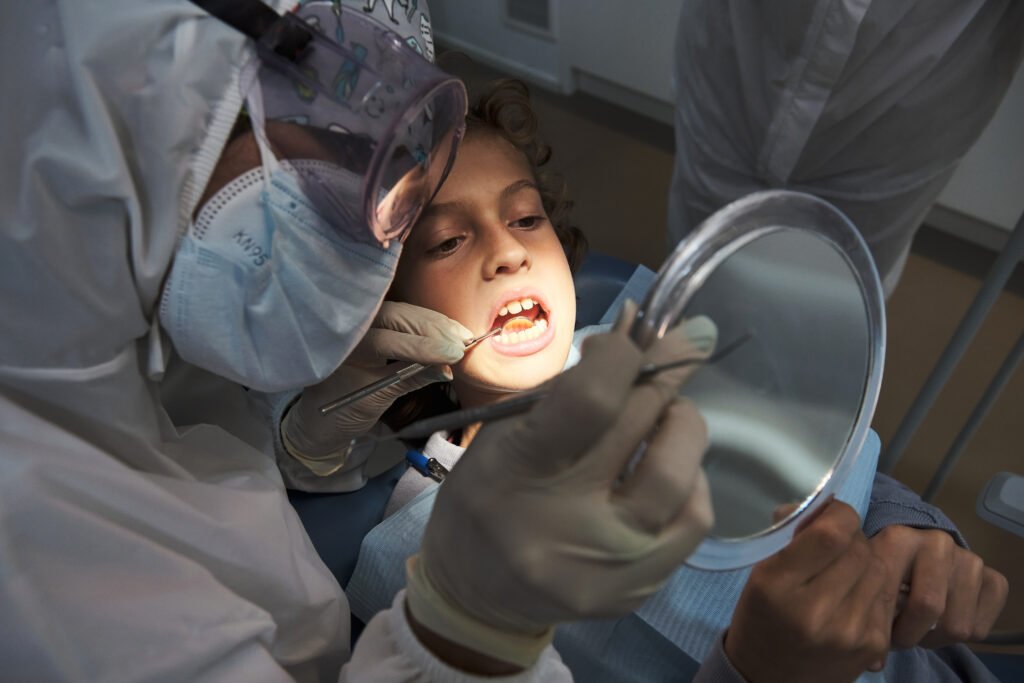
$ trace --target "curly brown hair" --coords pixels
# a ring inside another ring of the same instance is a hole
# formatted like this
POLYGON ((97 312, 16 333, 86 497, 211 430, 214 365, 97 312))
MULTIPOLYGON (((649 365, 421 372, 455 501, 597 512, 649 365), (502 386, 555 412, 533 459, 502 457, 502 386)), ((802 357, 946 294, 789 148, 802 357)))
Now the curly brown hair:
POLYGON ((539 191, 545 211, 566 254, 571 270, 575 272, 586 254, 587 240, 579 228, 570 224, 569 216, 574 203, 569 199, 564 178, 546 167, 551 158, 551 148, 541 140, 538 133, 539 123, 531 101, 529 89, 525 83, 516 79, 502 79, 490 83, 483 89, 466 115, 466 137, 482 134, 497 135, 509 142, 524 155, 530 167, 539 191))
MULTIPOLYGON (((568 197, 565 183, 561 176, 545 168, 551 157, 551 148, 542 141, 538 134, 538 120, 532 105, 528 85, 517 79, 502 79, 486 85, 476 97, 466 116, 466 136, 493 135, 505 139, 524 155, 532 172, 545 210, 565 253, 571 271, 575 272, 582 262, 587 250, 587 240, 579 228, 570 224, 569 217, 573 203, 568 197)), ((435 383, 399 398, 381 418, 392 430, 397 430, 417 420, 442 414, 458 408, 449 397, 445 385, 435 383)))

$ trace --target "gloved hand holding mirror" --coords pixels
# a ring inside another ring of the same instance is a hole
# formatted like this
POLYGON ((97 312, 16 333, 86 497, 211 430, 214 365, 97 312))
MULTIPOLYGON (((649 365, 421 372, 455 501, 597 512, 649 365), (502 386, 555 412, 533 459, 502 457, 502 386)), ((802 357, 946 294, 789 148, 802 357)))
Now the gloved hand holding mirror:
POLYGON ((549 641, 555 623, 627 614, 655 592, 701 540, 712 522, 707 482, 699 466, 705 445, 703 421, 690 401, 678 397, 678 390, 695 366, 671 368, 637 384, 640 368, 686 357, 707 357, 713 344, 713 326, 701 321, 702 349, 695 347, 682 325, 642 351, 626 335, 634 308, 627 307, 615 332, 588 338, 580 364, 554 379, 550 394, 528 413, 488 424, 481 430, 440 491, 423 540, 420 555, 409 562, 408 605, 416 620, 451 642, 520 666, 529 666, 549 641), (622 475, 643 443, 643 456, 623 482, 622 475))

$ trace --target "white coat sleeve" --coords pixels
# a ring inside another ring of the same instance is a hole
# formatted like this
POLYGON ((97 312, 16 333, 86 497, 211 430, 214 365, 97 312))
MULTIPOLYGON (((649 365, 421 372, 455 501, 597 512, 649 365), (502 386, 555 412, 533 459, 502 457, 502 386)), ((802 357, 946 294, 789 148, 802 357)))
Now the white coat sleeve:
MULTIPOLYGON (((191 430, 189 443, 166 444, 167 451, 136 452, 149 471, 141 471, 7 400, 0 390, 0 641, 4 680, 289 681, 392 681, 484 681, 446 667, 417 642, 405 620, 401 599, 373 620, 349 658, 349 613, 346 598, 314 552, 285 496, 270 459, 212 426, 191 430)), ((570 675, 552 649, 532 669, 509 681, 570 681, 570 675)), ((130 406, 144 404, 135 394, 116 407, 131 417, 130 406)))
POLYGON ((342 671, 342 682, 347 683, 361 683, 371 681, 405 681, 419 683, 549 683, 571 682, 573 677, 552 646, 547 647, 533 667, 516 675, 500 677, 483 677, 467 674, 443 663, 422 646, 412 632, 405 614, 404 605, 405 593, 403 589, 396 597, 390 609, 380 613, 370 621, 357 644, 351 660, 342 671))

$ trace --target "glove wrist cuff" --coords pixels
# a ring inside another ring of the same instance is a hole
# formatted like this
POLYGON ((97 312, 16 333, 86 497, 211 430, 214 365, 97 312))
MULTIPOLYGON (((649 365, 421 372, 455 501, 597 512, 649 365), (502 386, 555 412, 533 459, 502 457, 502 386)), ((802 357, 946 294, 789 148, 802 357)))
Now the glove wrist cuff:
POLYGON ((538 634, 505 631, 468 615, 438 591, 425 572, 419 555, 413 555, 406 562, 407 584, 406 604, 417 621, 435 634, 466 648, 527 669, 535 663, 544 649, 553 641, 554 627, 549 627, 538 634))
POLYGON ((342 448, 326 453, 318 455, 308 455, 301 450, 289 436, 290 429, 290 422, 293 418, 295 403, 286 413, 281 423, 280 431, 281 441, 286 452, 316 475, 324 477, 329 476, 344 467, 353 449, 353 445, 351 442, 342 448))

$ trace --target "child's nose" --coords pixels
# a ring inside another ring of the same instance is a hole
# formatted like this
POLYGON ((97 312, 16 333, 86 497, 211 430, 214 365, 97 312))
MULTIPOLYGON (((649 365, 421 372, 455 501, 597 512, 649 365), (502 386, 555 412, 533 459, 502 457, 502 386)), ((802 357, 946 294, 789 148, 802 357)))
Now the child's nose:
POLYGON ((488 253, 485 263, 485 278, 490 278, 502 274, 510 274, 515 273, 524 268, 528 268, 530 264, 530 255, 529 251, 516 235, 503 225, 500 230, 489 231, 491 235, 488 253))

